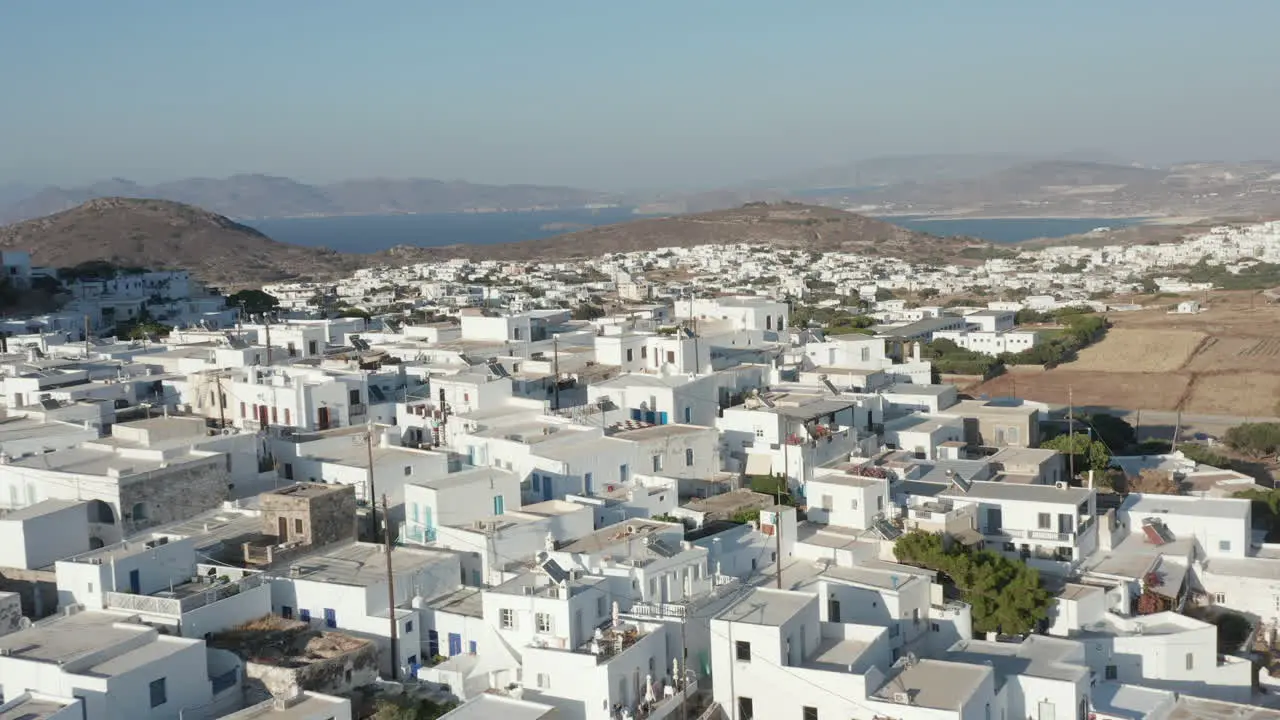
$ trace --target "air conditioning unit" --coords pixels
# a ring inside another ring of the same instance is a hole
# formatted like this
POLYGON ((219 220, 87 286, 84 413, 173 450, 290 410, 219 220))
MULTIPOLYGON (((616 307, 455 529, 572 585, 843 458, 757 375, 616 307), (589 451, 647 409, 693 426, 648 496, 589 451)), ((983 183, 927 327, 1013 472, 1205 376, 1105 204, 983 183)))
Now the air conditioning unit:
POLYGON ((1055 487, 1060 490, 1065 490, 1069 488, 1070 484, 1065 481, 1055 481, 1055 487))
POLYGON ((892 696, 893 703, 904 704, 911 704, 911 697, 909 693, 905 692, 894 692, 892 696))

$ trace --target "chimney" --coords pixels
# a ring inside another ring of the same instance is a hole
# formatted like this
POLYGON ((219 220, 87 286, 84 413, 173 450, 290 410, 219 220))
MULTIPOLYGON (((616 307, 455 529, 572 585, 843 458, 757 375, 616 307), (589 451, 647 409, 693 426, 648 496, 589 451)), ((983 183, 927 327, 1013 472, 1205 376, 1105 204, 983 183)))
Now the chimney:
POLYGON ((919 362, 922 360, 921 353, 921 343, 917 341, 918 342, 913 343, 912 352, 913 359, 915 362, 919 362))

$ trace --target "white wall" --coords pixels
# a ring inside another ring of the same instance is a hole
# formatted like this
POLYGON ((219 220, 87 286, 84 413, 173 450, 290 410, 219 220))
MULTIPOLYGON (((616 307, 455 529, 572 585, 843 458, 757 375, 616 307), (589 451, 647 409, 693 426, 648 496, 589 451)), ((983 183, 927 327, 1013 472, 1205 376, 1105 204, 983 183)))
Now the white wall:
MULTIPOLYGON (((0 567, 24 568, 31 569, 47 567, 56 561, 89 550, 89 529, 87 503, 77 503, 67 507, 40 514, 23 513, 23 519, 0 518, 0 567)), ((38 510, 43 503, 37 503, 31 510, 38 510)))

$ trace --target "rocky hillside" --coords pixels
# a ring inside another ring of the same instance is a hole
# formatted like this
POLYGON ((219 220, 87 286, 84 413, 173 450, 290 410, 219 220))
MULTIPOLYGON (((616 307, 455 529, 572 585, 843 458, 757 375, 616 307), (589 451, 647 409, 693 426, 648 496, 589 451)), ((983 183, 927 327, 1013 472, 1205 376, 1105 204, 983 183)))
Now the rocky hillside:
POLYGON ((0 228, 0 248, 32 251, 34 264, 67 268, 86 261, 103 260, 126 266, 187 269, 204 281, 223 288, 242 287, 296 277, 313 278, 346 274, 367 262, 367 258, 277 242, 251 228, 198 208, 164 200, 114 198, 96 198, 69 210, 0 228))
POLYGON ((713 244, 758 243, 823 252, 838 251, 942 262, 954 261, 965 248, 987 248, 989 243, 971 238, 940 237, 917 232, 871 218, 831 208, 785 202, 777 204, 754 203, 733 209, 608 225, 545 239, 481 247, 460 245, 432 248, 399 247, 388 252, 411 263, 452 257, 479 257, 515 260, 529 260, 594 256, 611 253, 713 244))

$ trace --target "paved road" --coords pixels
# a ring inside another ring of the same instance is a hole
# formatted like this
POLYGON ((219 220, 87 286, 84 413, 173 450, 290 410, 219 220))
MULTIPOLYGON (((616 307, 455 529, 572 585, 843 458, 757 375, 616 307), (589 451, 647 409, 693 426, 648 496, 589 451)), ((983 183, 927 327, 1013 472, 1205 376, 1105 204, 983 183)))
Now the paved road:
MULTIPOLYGON (((1156 438, 1168 440, 1172 438, 1175 427, 1179 427, 1179 435, 1182 440, 1188 439, 1196 433, 1204 433, 1218 438, 1230 428, 1244 423, 1255 422, 1280 422, 1280 417, 1234 416, 1194 414, 1152 410, 1135 410, 1090 406, 1092 407, 1076 407, 1077 412, 1106 412, 1124 419, 1136 428, 1140 439, 1156 438)), ((1050 404, 1056 415, 1060 412, 1064 415, 1067 409, 1065 405, 1050 404)))

